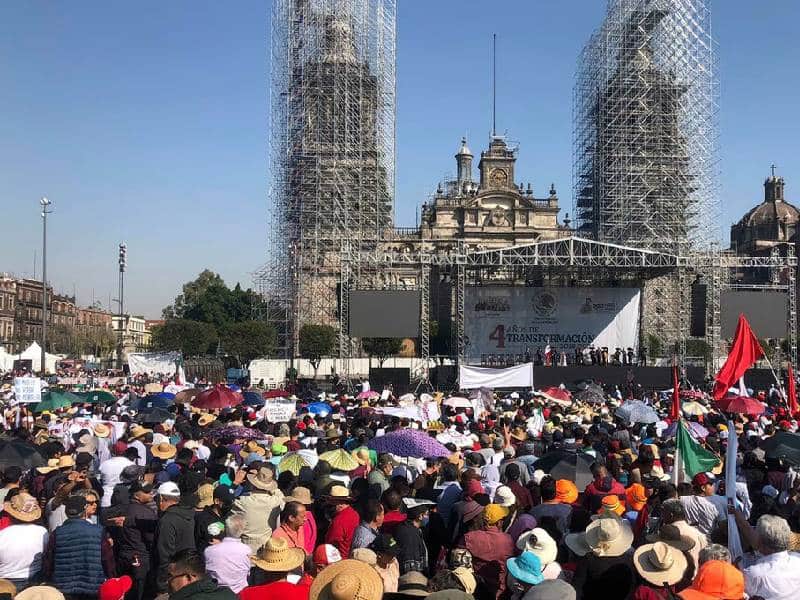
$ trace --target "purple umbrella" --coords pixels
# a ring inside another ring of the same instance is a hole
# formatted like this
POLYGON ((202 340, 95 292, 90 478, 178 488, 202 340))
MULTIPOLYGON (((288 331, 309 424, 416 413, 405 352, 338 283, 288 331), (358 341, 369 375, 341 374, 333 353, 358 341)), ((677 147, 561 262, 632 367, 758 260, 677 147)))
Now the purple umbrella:
MULTIPOLYGON (((705 427, 696 422, 685 422, 691 435, 697 439, 704 439, 708 436, 709 432, 705 427)), ((677 421, 671 424, 661 435, 666 438, 672 437, 676 434, 677 428, 677 421)))
POLYGON ((402 457, 427 458, 448 457, 451 453, 447 448, 423 431, 411 429, 405 429, 387 433, 386 435, 374 438, 368 442, 367 447, 379 453, 390 453, 402 457))

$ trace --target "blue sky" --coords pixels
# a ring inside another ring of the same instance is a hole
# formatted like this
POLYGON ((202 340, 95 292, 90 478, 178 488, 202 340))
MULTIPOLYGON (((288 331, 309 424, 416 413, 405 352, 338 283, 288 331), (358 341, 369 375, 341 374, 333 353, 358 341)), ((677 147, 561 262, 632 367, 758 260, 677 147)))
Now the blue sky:
MULTIPOLYGON (((0 2, 0 271, 32 276, 34 253, 42 244, 38 197, 48 195, 55 211, 49 221, 49 277, 59 291, 76 291, 81 304, 96 298, 106 304, 116 288, 116 247, 123 240, 130 250, 125 303, 130 310, 155 318, 187 282, 206 266, 222 274, 228 283, 250 284, 250 274, 264 259, 266 228, 268 44, 269 3, 264 0, 139 2, 49 2, 0 2)), ((453 155, 464 132, 475 154, 486 145, 490 126, 489 53, 491 33, 498 33, 498 128, 520 143, 518 179, 531 182, 539 195, 555 182, 565 212, 571 210, 571 97, 576 58, 590 32, 602 21, 603 0, 480 2, 476 0, 398 0, 397 224, 413 225, 417 209, 444 173, 454 171, 453 155)), ((793 0, 715 0, 712 23, 719 46, 721 93, 720 117, 721 225, 726 241, 728 226, 762 197, 761 184, 773 161, 787 180, 787 198, 800 203, 800 120, 796 105, 800 82, 796 25, 800 18, 800 3, 793 0)))

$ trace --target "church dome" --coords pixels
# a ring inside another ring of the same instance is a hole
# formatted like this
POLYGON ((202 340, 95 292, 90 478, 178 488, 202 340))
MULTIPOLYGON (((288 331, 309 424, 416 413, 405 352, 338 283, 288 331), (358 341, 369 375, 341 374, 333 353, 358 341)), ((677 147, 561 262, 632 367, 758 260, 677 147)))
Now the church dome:
POLYGON ((790 203, 783 201, 766 201, 751 210, 743 217, 741 224, 751 227, 782 222, 797 223, 800 219, 800 210, 790 203))

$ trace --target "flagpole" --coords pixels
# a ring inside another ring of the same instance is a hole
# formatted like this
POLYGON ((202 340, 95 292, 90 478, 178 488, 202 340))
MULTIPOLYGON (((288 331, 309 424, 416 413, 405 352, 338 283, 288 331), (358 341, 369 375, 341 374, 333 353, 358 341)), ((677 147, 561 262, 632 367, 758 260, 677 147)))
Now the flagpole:
MULTIPOLYGON (((764 353, 764 358, 766 361, 769 368, 775 379, 782 397, 786 403, 786 399, 787 401, 786 394, 784 388, 773 367, 766 353, 764 353)), ((788 409, 788 403, 787 406, 788 409)))

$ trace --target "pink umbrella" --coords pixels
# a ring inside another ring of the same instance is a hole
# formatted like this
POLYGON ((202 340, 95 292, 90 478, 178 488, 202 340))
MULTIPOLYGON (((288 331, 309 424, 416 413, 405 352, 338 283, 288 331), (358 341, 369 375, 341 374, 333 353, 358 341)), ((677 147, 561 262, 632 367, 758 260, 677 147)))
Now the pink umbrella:
POLYGON ((749 415, 753 416, 763 414, 766 408, 762 402, 750 397, 734 395, 729 395, 715 402, 718 408, 725 412, 749 415))
POLYGON ((205 390, 196 396, 191 402, 192 406, 206 410, 219 409, 238 405, 242 403, 243 399, 242 395, 229 389, 228 387, 218 384, 213 387, 205 390))
POLYGON ((375 391, 369 390, 371 391, 365 391, 358 394, 357 397, 358 400, 368 400, 378 398, 380 397, 380 394, 375 391))

